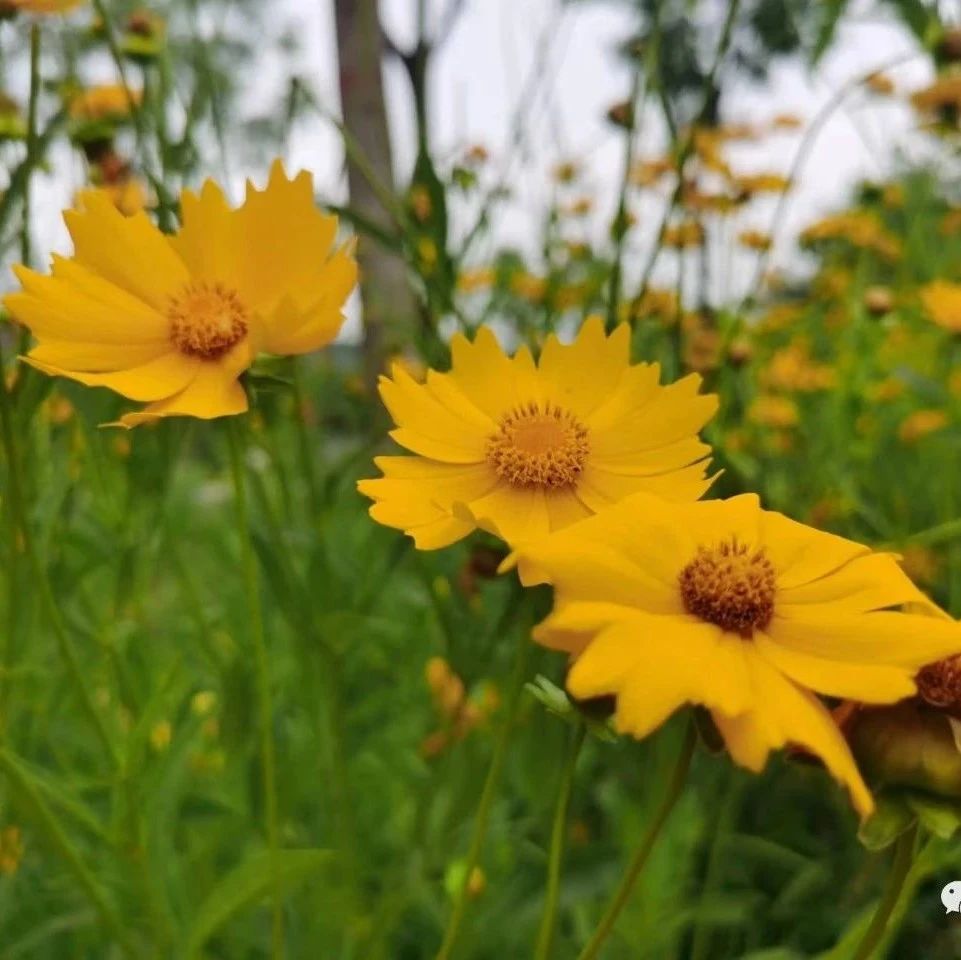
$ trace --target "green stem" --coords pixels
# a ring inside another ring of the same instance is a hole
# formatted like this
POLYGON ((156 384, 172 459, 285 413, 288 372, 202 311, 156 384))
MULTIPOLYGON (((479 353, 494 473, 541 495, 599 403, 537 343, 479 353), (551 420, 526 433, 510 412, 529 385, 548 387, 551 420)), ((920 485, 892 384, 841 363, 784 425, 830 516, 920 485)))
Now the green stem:
POLYGON ((114 907, 100 884, 85 862, 42 795, 35 787, 30 777, 26 776, 20 762, 6 750, 0 750, 0 767, 14 788, 22 797, 25 802, 24 807, 51 844, 73 872, 79 884, 91 901, 104 925, 130 955, 130 945, 129 936, 114 907))
POLYGON ((240 426, 232 417, 228 424, 228 432, 232 478, 234 487, 238 529, 241 541, 242 563, 254 660, 255 675, 258 689, 259 727, 261 742, 261 772, 267 823, 267 835, 272 875, 273 910, 272 915, 272 960, 279 960, 285 953, 284 938, 283 908, 278 868, 279 830, 275 755, 272 731, 273 706, 258 575, 251 534, 243 455, 244 443, 240 426))
POLYGON ((868 960, 885 935, 890 918, 898 903, 913 860, 919 825, 915 824, 900 836, 896 844, 893 859, 883 895, 869 926, 854 955, 852 960, 868 960))
MULTIPOLYGON (((4 382, 0 391, 0 432, 8 466, 9 486, 9 497, 12 520, 18 531, 15 557, 20 550, 25 554, 51 628, 80 704, 90 720, 114 766, 118 765, 118 755, 101 714, 97 709, 87 688, 76 651, 64 625, 49 579, 48 572, 41 563, 27 522, 20 471, 19 452, 16 441, 9 393, 4 382)), ((0 347, 0 372, 4 365, 2 349, 0 347)), ((18 598, 12 598, 15 604, 18 598)))
POLYGON ((578 956, 576 960, 594 960, 611 932, 619 915, 629 899, 634 885, 655 845, 661 831, 682 792, 694 753, 697 737, 694 721, 689 721, 687 732, 666 792, 651 821, 614 897, 589 941, 578 956))
POLYGON ((22 221, 20 239, 20 252, 21 262, 29 267, 32 257, 30 223, 31 217, 31 184, 32 174, 36 164, 37 148, 37 126, 38 102, 41 83, 40 78, 40 24, 34 21, 30 33, 30 80, 27 121, 26 152, 27 174, 23 189, 22 221))
POLYGON ((587 725, 580 723, 571 740, 567 760, 561 776, 561 780, 553 822, 548 869, 547 888, 544 909, 533 960, 547 960, 550 956, 559 897, 561 870, 569 806, 577 760, 585 739, 587 725))
POLYGON ((478 863, 485 838, 493 802, 495 798, 520 701, 530 644, 526 629, 522 628, 518 640, 518 647, 511 677, 506 711, 485 780, 476 816, 474 830, 467 856, 463 878, 436 960, 450 960, 465 915, 471 875, 478 863))

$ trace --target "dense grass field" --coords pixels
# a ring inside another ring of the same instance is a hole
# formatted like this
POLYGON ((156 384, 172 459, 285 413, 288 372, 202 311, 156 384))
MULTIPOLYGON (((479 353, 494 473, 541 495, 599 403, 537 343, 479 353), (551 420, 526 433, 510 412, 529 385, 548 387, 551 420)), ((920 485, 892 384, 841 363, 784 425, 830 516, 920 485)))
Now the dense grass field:
MULTIPOLYGON (((246 195, 221 174, 243 116, 230 73, 257 46, 263 11, 206 0, 137 9, 123 2, 0 2, 3 80, 27 98, 0 97, 0 244, 6 271, 0 350, 0 959, 437 960, 500 958, 642 960, 944 960, 961 955, 961 921, 941 892, 961 875, 961 463, 961 208, 956 174, 961 36, 923 3, 881 5, 915 31, 916 55, 938 71, 926 89, 901 89, 882 71, 860 76, 823 109, 907 101, 932 160, 855 186, 847 207, 810 222, 784 260, 779 233, 824 118, 780 115, 745 127, 725 90, 755 41, 819 64, 847 5, 824 17, 790 3, 799 34, 790 50, 772 40, 774 3, 637 4, 638 36, 623 38, 633 84, 608 118, 625 151, 622 178, 599 191, 577 156, 553 170, 536 255, 499 244, 498 211, 517 203, 482 145, 432 154, 423 110, 416 168, 390 183, 390 158, 371 154, 370 112, 355 113, 345 86, 342 122, 325 115, 300 77, 276 112, 286 123, 242 127, 256 148, 246 195), (281 159, 294 123, 333 124, 345 150, 350 195, 336 196, 281 159), (42 247, 37 192, 52 174, 79 188, 56 261, 42 247), (796 142, 793 169, 746 173, 731 155, 785 135, 796 142), (359 288, 364 335, 339 338, 346 301, 359 288), (668 146, 645 136, 645 117, 667 115, 668 146), (670 45, 692 58, 689 77, 665 53, 670 45), (193 18, 210 15, 222 30, 196 34, 193 18), (86 81, 91 63, 112 83, 86 81), (610 208, 602 231, 586 223, 610 208)), ((357 89, 376 4, 337 4, 338 43, 357 89)), ((414 105, 424 105, 429 37, 406 56, 414 105)))

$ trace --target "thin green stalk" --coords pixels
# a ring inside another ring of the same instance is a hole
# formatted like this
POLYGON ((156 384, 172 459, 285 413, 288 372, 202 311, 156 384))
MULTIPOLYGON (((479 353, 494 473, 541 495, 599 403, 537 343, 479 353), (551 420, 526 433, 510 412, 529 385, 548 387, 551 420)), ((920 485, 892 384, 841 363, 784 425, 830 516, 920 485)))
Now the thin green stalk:
POLYGON ((37 125, 39 93, 41 84, 40 75, 40 27, 38 22, 34 22, 31 27, 30 36, 30 81, 27 118, 26 151, 27 175, 23 190, 23 202, 20 241, 20 256, 22 264, 30 266, 32 258, 32 250, 30 225, 31 217, 31 180, 37 157, 37 125))
POLYGON ((689 721, 687 732, 667 789, 618 888, 601 921, 588 942, 578 956, 576 960, 592 960, 597 957, 603 945, 612 931, 618 917, 629 899, 635 883, 656 843, 662 829, 682 792, 694 753, 697 737, 696 728, 693 721, 689 721))
POLYGON ((2 423, 8 477, 7 481, 9 553, 7 560, 7 627, 3 641, 2 664, 0 668, 0 729, 5 731, 9 723, 8 699, 15 647, 15 640, 18 629, 20 602, 19 585, 22 554, 22 544, 20 533, 23 523, 19 492, 18 473, 12 457, 15 447, 7 442, 8 430, 12 414, 6 379, 6 369, 3 356, 2 334, 0 337, 0 416, 2 423))
MULTIPOLYGON (((788 179, 790 184, 796 184, 820 133, 834 113, 842 106, 849 95, 864 84, 871 75, 899 66, 917 57, 926 56, 926 50, 900 55, 852 78, 841 86, 824 105, 805 130, 790 168, 788 179)), ((756 297, 771 260, 780 228, 785 218, 792 191, 788 190, 780 193, 772 218, 772 225, 768 232, 772 242, 758 257, 753 277, 747 288, 736 313, 742 312, 756 297)))
POLYGON ((144 110, 145 96, 138 100, 130 86, 122 52, 110 17, 103 0, 92 0, 93 8, 100 21, 111 57, 117 70, 119 79, 127 100, 130 114, 134 121, 138 151, 140 155, 143 171, 156 193, 158 202, 157 207, 158 220, 161 231, 168 232, 173 228, 173 203, 163 181, 152 169, 152 162, 147 151, 147 136, 148 132, 144 110))
POLYGON ((467 856, 464 873, 436 960, 450 960, 465 915, 469 891, 470 878, 479 861, 486 834, 491 811, 498 787, 520 701, 530 644, 526 629, 522 627, 518 641, 518 646, 510 682, 506 711, 485 780, 478 807, 473 834, 467 856))
MULTIPOLYGON (((13 522, 18 528, 17 548, 25 554, 29 569, 39 590, 41 601, 76 694, 84 711, 91 722, 115 768, 118 763, 117 752, 102 715, 97 709, 87 688, 78 656, 64 624, 49 579, 48 572, 40 561, 26 517, 20 470, 19 452, 15 436, 9 393, 4 382, 0 391, 0 432, 8 467, 10 508, 13 522)), ((0 371, 3 371, 3 354, 0 346, 0 371)), ((20 599, 15 597, 11 601, 17 603, 20 599)))
MULTIPOLYGON (((717 75, 723 63, 732 39, 734 25, 740 6, 740 0, 730 0, 711 67, 705 79, 701 106, 677 153, 676 171, 677 182, 660 221, 653 248, 642 271, 640 285, 631 305, 629 316, 634 317, 637 313, 649 286, 650 281, 670 218, 680 202, 685 186, 684 168, 695 146, 695 135, 698 123, 703 121, 711 104, 717 75)), ((669 104, 662 84, 657 81, 665 116, 665 121, 670 128, 674 127, 669 104)))
POLYGON ((618 321, 618 309, 620 298, 624 242, 628 229, 627 196, 631 180, 635 149, 638 118, 640 110, 641 70, 635 67, 630 100, 629 119, 624 154, 624 166, 617 208, 611 231, 615 241, 614 257, 610 280, 607 325, 607 330, 613 330, 618 321))
POLYGON ((238 529, 241 541, 242 563, 256 679, 258 688, 259 730, 261 741, 261 769, 267 824, 267 835, 272 875, 273 910, 272 915, 272 960, 280 960, 285 954, 285 935, 283 919, 283 907, 277 859, 279 848, 279 825, 276 780, 276 766, 272 727, 273 707, 258 574, 251 534, 243 454, 244 444, 240 426, 232 417, 228 424, 228 433, 232 478, 234 487, 238 529))
POLYGON ((562 772, 552 829, 545 905, 533 960, 546 960, 550 957, 559 897, 561 871, 567 825, 567 819, 576 765, 586 734, 586 725, 581 723, 572 736, 566 763, 562 772))
POLYGON ((853 960, 868 960, 884 936, 890 919, 900 899, 904 884, 913 861, 918 830, 918 826, 916 822, 912 827, 903 833, 896 842, 894 856, 882 898, 867 930, 854 955, 853 960))
POLYGON ((14 788, 24 799, 25 807, 39 828, 76 876, 77 881, 90 899, 103 923, 129 955, 130 951, 130 941, 123 923, 99 882, 83 860, 79 852, 40 792, 35 787, 31 779, 25 775, 19 761, 6 750, 0 749, 0 767, 14 788))

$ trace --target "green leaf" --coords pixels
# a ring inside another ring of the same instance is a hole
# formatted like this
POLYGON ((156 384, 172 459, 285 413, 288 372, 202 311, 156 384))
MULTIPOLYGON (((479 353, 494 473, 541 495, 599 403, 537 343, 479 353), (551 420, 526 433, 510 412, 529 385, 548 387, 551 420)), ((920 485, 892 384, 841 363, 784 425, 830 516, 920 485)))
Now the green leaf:
POLYGON ((814 48, 811 57, 811 65, 816 65, 826 52, 834 38, 838 24, 848 4, 848 0, 825 0, 820 4, 822 19, 820 23, 814 48))
MULTIPOLYGON (((188 938, 186 954, 188 958, 194 958, 211 937, 238 913, 259 903, 270 895, 273 877, 270 851, 260 851, 224 877, 199 908, 194 917, 188 938)), ((283 892, 288 892, 333 862, 332 851, 319 849, 291 849, 277 852, 275 868, 278 880, 283 892)))

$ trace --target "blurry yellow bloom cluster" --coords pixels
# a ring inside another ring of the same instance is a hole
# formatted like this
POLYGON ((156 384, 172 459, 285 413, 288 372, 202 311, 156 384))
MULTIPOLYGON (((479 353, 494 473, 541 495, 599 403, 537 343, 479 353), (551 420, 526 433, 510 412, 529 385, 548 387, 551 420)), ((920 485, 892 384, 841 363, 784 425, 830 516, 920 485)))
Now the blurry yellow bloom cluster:
POLYGON ((899 239, 887 230, 876 215, 868 211, 852 210, 846 212, 830 216, 806 228, 801 235, 802 242, 809 244, 827 240, 844 240, 858 247, 872 250, 882 257, 889 260, 897 260, 901 253, 901 245, 899 239))
POLYGON ((0 0, 0 17, 12 15, 18 13, 24 13, 38 15, 52 15, 68 13, 76 9, 86 2, 86 0, 0 0))
POLYGON ((10 876, 17 872, 24 855, 24 845, 20 828, 12 825, 0 829, 0 875, 10 876))
POLYGON ((122 119, 129 116, 132 107, 136 108, 142 100, 142 92, 138 90, 130 90, 120 85, 100 85, 74 91, 68 96, 67 105, 69 116, 76 120, 111 120, 122 119))
POLYGON ((945 411, 941 409, 922 409, 909 414, 901 423, 898 429, 898 436, 904 443, 913 443, 926 436, 944 429, 948 424, 948 417, 945 411))
POLYGON ((761 383, 770 389, 789 392, 811 392, 830 389, 836 384, 836 372, 831 366, 813 361, 810 356, 808 344, 801 340, 797 340, 773 354, 760 375, 761 383))
POLYGON ((442 724, 441 728, 428 735, 421 744, 421 754, 426 758, 435 757, 458 741, 462 739, 472 730, 483 723, 499 707, 499 694, 491 684, 484 684, 475 698, 468 698, 463 682, 442 657, 434 657, 429 660, 425 669, 425 678, 438 716, 442 724))
POLYGON ((943 280, 936 280, 922 288, 920 295, 924 310, 933 322, 952 333, 961 333, 961 284, 951 282, 943 280))
POLYGON ((704 227, 696 220, 686 220, 675 224, 667 226, 663 235, 662 242, 664 246, 677 249, 686 249, 699 247, 703 245, 705 236, 704 227))

